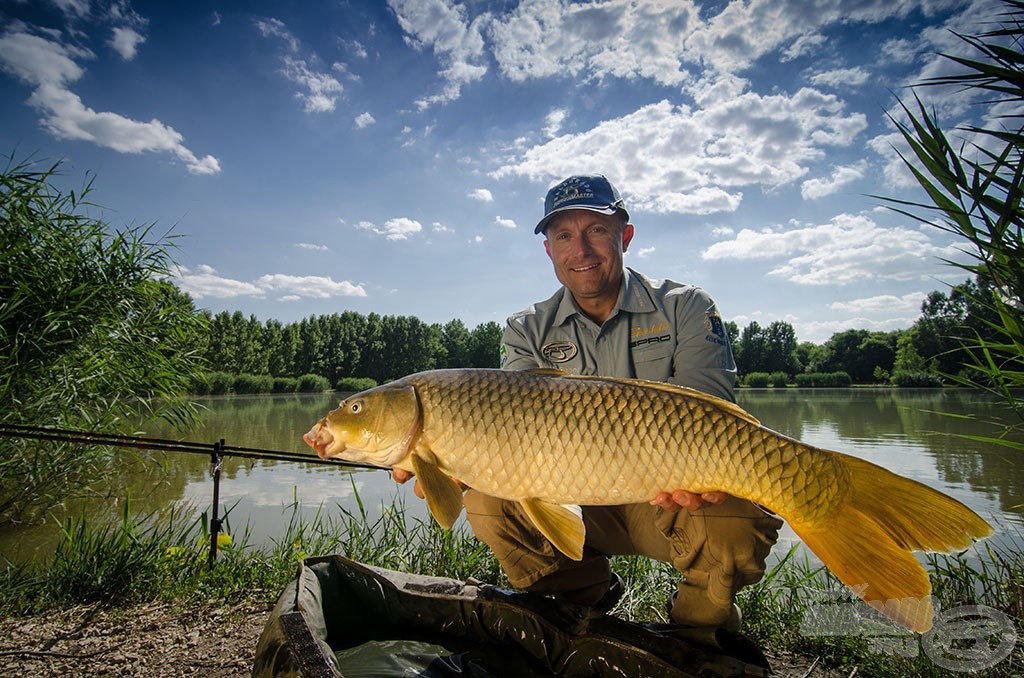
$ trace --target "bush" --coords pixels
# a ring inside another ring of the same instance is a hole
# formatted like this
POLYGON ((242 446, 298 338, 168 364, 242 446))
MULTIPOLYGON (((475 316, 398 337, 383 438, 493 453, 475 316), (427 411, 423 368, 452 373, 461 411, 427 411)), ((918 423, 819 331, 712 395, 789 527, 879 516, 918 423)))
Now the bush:
POLYGON ((237 374, 233 380, 233 389, 236 394, 249 394, 270 393, 273 388, 273 378, 268 375, 237 374))
POLYGON ((304 374, 298 378, 298 391, 304 393, 310 393, 323 392, 331 390, 331 386, 328 379, 319 375, 313 374, 304 374))
POLYGON ((344 377, 339 380, 335 390, 343 392, 359 392, 373 388, 378 385, 374 379, 366 377, 344 377))
POLYGON ((747 387, 754 388, 767 388, 770 384, 770 377, 769 373, 763 372, 752 372, 744 377, 743 382, 747 387))
POLYGON ((770 375, 770 381, 772 387, 779 388, 787 388, 789 381, 789 375, 783 372, 772 372, 770 375))
POLYGON ((943 380, 939 375, 932 373, 924 372, 896 371, 890 379, 891 383, 895 386, 905 388, 934 388, 943 386, 943 380))
POLYGON ((852 384, 852 380, 849 374, 843 371, 838 372, 824 373, 808 373, 796 375, 795 380, 797 386, 801 388, 825 388, 848 387, 852 384))
POLYGON ((233 392, 234 378, 233 374, 222 372, 211 372, 206 375, 206 393, 213 395, 225 395, 233 392))
MULTIPOLYGON (((0 169, 0 368, 0 423, 117 433, 157 415, 185 425, 195 420, 195 408, 189 403, 188 389, 201 373, 201 355, 207 333, 207 322, 197 313, 190 298, 167 281, 171 273, 173 240, 156 235, 151 225, 117 230, 87 213, 101 211, 86 201, 91 187, 63 192, 56 178, 59 165, 42 169, 7 158, 8 165, 0 169)), ((0 467, 0 524, 38 520, 52 507, 110 476, 110 451, 99 446, 40 445, 23 440, 4 442, 0 467)))
POLYGON ((299 383, 297 379, 290 377, 273 377, 272 392, 277 394, 284 393, 295 393, 298 389, 299 383))

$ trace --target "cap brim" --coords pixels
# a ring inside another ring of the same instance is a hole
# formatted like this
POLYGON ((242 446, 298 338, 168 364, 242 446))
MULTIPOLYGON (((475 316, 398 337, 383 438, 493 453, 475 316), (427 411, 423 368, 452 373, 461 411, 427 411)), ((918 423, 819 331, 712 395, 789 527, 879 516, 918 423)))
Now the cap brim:
POLYGON ((622 207, 612 205, 604 208, 580 205, 568 205, 551 211, 539 222, 535 228, 535 234, 540 234, 545 231, 550 220, 562 212, 573 210, 584 210, 607 215, 613 215, 620 211, 626 212, 622 207))

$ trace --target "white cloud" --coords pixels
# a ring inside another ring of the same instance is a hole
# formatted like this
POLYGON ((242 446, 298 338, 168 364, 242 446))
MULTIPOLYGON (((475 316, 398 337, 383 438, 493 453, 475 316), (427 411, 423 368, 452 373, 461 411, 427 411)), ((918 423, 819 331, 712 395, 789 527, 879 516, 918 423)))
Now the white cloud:
POLYGON ((330 251, 329 247, 325 245, 320 245, 308 243, 296 243, 296 247, 312 251, 330 251))
POLYGON ((912 313, 919 312, 928 294, 922 292, 913 292, 900 296, 888 294, 846 301, 838 301, 830 304, 829 308, 833 310, 858 314, 875 313, 912 313))
POLYGON ((248 296, 261 297, 265 296, 265 291, 253 283, 249 283, 219 276, 213 268, 207 265, 200 265, 195 273, 184 267, 179 267, 172 277, 172 281, 181 289, 197 299, 209 297, 216 298, 232 298, 242 296, 248 296))
POLYGON ((513 229, 517 228, 517 224, 513 219, 505 218, 498 216, 495 219, 495 224, 501 227, 506 228, 513 229))
POLYGON ((525 0, 514 11, 494 21, 489 28, 495 57, 502 75, 514 81, 556 76, 587 80, 609 77, 650 79, 664 85, 679 85, 689 76, 679 63, 690 28, 698 18, 697 8, 689 1, 665 3, 612 0, 608 2, 579 4, 552 0, 525 0))
POLYGON ((147 38, 131 28, 115 27, 113 33, 110 43, 113 48, 119 53, 124 60, 131 61, 136 55, 138 46, 144 43, 147 38))
POLYGON ((704 260, 734 259, 739 261, 782 259, 769 273, 801 285, 843 285, 858 282, 886 280, 894 281, 925 280, 933 277, 941 265, 939 258, 952 259, 957 257, 956 247, 936 245, 923 231, 904 228, 883 228, 864 215, 841 214, 822 225, 798 225, 790 229, 742 230, 731 240, 715 242, 701 254, 704 260))
POLYGON ((432 225, 432 231, 436 233, 453 233, 456 231, 454 229, 443 224, 439 222, 434 222, 432 225))
POLYGON ((364 112, 355 118, 355 123, 357 128, 362 129, 366 127, 376 123, 375 118, 368 112, 364 112))
POLYGON ((846 112, 842 100, 806 87, 793 94, 762 95, 744 90, 746 83, 734 77, 699 83, 694 86, 697 108, 660 101, 618 118, 607 120, 584 132, 563 135, 524 150, 508 164, 492 172, 494 179, 519 174, 540 181, 549 181, 600 166, 624 194, 630 207, 661 213, 705 214, 734 211, 742 200, 742 187, 755 185, 770 190, 801 179, 811 163, 821 159, 829 146, 848 146, 867 125, 864 114, 846 112))
POLYGON ((384 237, 388 240, 407 240, 410 236, 422 231, 422 226, 419 221, 403 217, 387 220, 381 228, 372 222, 366 221, 362 221, 356 224, 356 228, 369 231, 377 235, 384 237))
POLYGON ((493 196, 490 190, 482 188, 478 188, 470 192, 466 197, 483 202, 493 202, 493 196))
POLYGON ((549 112, 545 118, 544 135, 549 138, 557 136, 564 122, 568 115, 568 109, 556 109, 549 112))
POLYGON ((348 281, 334 281, 331 277, 313 276, 296 276, 281 274, 271 274, 262 276, 255 281, 257 286, 267 291, 283 292, 303 298, 324 298, 354 296, 359 297, 365 297, 366 293, 363 288, 348 281))
POLYGON ((415 104, 421 109, 455 100, 460 96, 462 87, 483 78, 488 69, 484 58, 484 45, 482 30, 490 20, 490 14, 484 14, 467 23, 465 7, 440 0, 387 0, 406 36, 406 43, 418 49, 430 47, 444 67, 439 74, 446 83, 440 93, 418 99, 415 104))
POLYGON ((85 73, 75 60, 95 58, 88 50, 67 46, 52 40, 18 30, 0 35, 0 67, 36 88, 27 101, 44 116, 40 124, 56 138, 85 141, 123 153, 166 152, 176 156, 194 174, 213 174, 220 171, 219 161, 211 155, 200 158, 184 145, 184 137, 171 127, 154 118, 147 122, 140 122, 113 112, 98 112, 87 106, 69 87, 85 73))
POLYGON ((295 97, 304 103, 304 108, 307 113, 331 112, 335 110, 337 97, 343 90, 341 83, 335 78, 327 73, 315 71, 308 66, 306 61, 285 54, 283 58, 284 64, 282 71, 286 78, 306 90, 295 93, 295 97))
POLYGON ((276 37, 283 41, 288 52, 282 56, 283 66, 281 72, 287 79, 302 88, 293 96, 303 102, 305 112, 310 113, 334 112, 337 99, 344 89, 341 83, 333 75, 310 66, 309 59, 297 57, 301 49, 301 42, 287 27, 285 23, 275 18, 255 19, 254 24, 262 36, 266 38, 276 37))
POLYGON ((363 287, 347 281, 333 281, 331 277, 309 276, 294 276, 282 274, 270 274, 261 276, 251 283, 224 277, 217 274, 215 269, 205 264, 198 266, 194 273, 184 266, 177 269, 171 279, 181 289, 197 299, 207 298, 266 297, 268 292, 285 292, 284 300, 299 298, 324 298, 348 296, 365 297, 366 293, 363 287))
POLYGON ((652 254, 656 251, 656 247, 649 247, 641 248, 637 251, 636 256, 641 259, 646 258, 651 254, 652 254))
POLYGON ((847 185, 863 178, 867 168, 867 164, 864 160, 852 165, 834 167, 831 176, 823 178, 808 179, 801 184, 801 194, 806 199, 818 199, 835 193, 847 185))
POLYGON ((263 37, 276 37, 282 39, 290 52, 295 53, 299 52, 300 44, 298 40, 287 28, 283 22, 275 18, 269 18, 267 19, 257 19, 255 22, 257 28, 263 37))
POLYGON ((856 87, 862 85, 868 81, 870 77, 870 73, 865 69, 859 66, 852 68, 836 69, 815 74, 810 79, 811 83, 815 85, 821 85, 834 88, 845 87, 856 87))

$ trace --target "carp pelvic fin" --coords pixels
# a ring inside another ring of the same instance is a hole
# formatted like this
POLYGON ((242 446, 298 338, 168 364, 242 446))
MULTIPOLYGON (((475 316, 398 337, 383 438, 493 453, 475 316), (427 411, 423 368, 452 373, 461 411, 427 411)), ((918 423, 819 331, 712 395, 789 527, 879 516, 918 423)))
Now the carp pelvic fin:
POLYGON ((585 527, 578 507, 569 507, 536 499, 524 499, 519 502, 526 513, 538 530, 561 552, 570 558, 577 561, 582 560, 585 535, 585 527))
POLYGON ((463 496, 461 488, 452 478, 447 475, 433 462, 414 452, 411 459, 413 469, 417 476, 429 510, 436 521, 445 529, 451 529, 463 509, 463 496))

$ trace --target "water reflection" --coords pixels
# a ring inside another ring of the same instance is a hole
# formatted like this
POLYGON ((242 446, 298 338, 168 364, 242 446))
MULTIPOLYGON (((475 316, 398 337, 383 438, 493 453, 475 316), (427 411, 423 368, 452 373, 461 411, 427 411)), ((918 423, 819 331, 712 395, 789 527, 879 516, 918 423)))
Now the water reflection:
MULTIPOLYGON (((808 443, 859 456, 952 494, 1001 527, 1019 528, 1024 521, 1024 470, 1019 469, 1011 450, 964 439, 963 435, 992 435, 992 429, 981 422, 1007 415, 1005 408, 991 397, 969 391, 866 389, 809 390, 741 390, 738 402, 770 428, 808 443), (970 419, 942 416, 939 412, 974 416, 970 419)), ((369 514, 375 515, 398 500, 415 518, 428 519, 425 507, 407 487, 399 489, 383 471, 348 471, 330 466, 272 461, 228 459, 222 466, 221 512, 229 508, 228 527, 237 532, 248 526, 253 544, 263 544, 275 539, 286 529, 296 501, 308 520, 320 509, 335 516, 344 510, 358 511, 355 492, 369 514)), ((182 432, 163 426, 149 426, 144 435, 212 444, 222 438, 230 445, 306 453, 300 435, 337 403, 337 394, 207 398, 198 402, 206 409, 198 429, 182 432)), ((195 515, 209 511, 213 495, 208 455, 120 451, 110 487, 101 494, 68 503, 66 515, 103 515, 122 508, 124 498, 129 496, 134 511, 149 513, 177 505, 191 506, 195 515)), ((0 533, 0 553, 15 561, 48 556, 59 535, 55 521, 45 526, 0 533)), ((789 532, 783 534, 783 545, 797 538, 789 532)))

